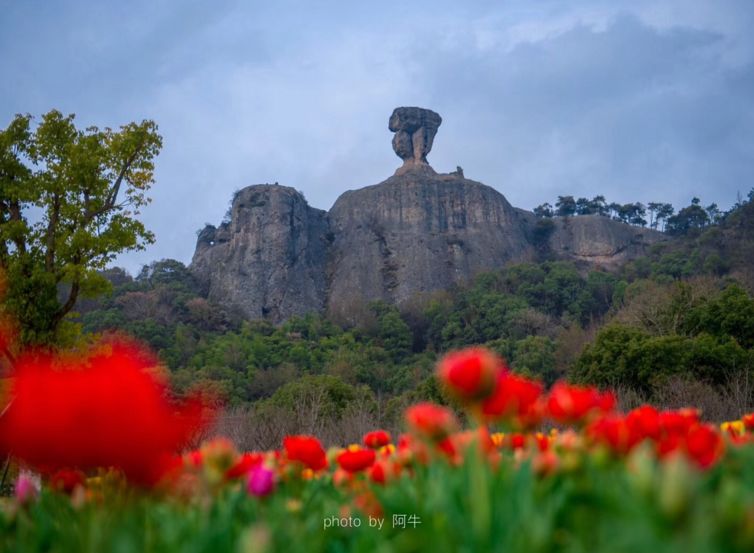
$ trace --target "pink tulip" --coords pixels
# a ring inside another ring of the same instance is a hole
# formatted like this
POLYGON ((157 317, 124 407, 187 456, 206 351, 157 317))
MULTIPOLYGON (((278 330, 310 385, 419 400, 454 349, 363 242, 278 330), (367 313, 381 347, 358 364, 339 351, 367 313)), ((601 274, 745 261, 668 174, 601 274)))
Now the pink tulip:
POLYGON ((275 485, 275 473, 268 468, 261 465, 258 465, 250 471, 247 486, 247 491, 252 495, 259 497, 263 497, 268 495, 274 491, 275 485))
POLYGON ((16 500, 21 504, 27 504, 36 498, 41 487, 39 477, 30 472, 22 471, 17 478, 14 491, 16 500))

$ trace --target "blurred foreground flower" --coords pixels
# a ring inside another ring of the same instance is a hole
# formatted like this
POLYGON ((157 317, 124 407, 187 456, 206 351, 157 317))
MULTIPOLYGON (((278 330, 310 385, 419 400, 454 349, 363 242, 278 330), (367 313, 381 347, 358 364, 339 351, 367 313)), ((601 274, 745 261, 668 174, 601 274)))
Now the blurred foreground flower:
POLYGON ((482 400, 488 397, 494 389, 499 374, 507 371, 502 359, 486 348, 473 347, 447 354, 438 364, 437 374, 441 384, 450 396, 464 403, 482 400))
POLYGON ((596 413, 609 413, 615 408, 616 400, 613 392, 601 392, 593 387, 584 387, 571 385, 564 382, 558 382, 551 388, 547 402, 547 408, 550 417, 557 422, 563 424, 583 424, 588 417, 596 413))
POLYGON ((431 440, 441 441, 458 428, 458 423, 455 416, 451 410, 445 407, 431 403, 419 403, 408 408, 405 412, 405 418, 408 425, 413 432, 418 435, 431 440))
POLYGON ((197 397, 180 406, 170 399, 168 387, 155 373, 156 362, 146 350, 123 340, 111 340, 82 355, 26 352, 15 362, 6 406, 0 421, 0 449, 46 473, 65 468, 88 470, 100 467, 116 467, 135 483, 154 484, 172 455, 185 445, 208 420, 208 412, 197 397))
POLYGON ((368 433, 364 435, 363 441, 364 445, 370 448, 374 449, 378 449, 391 443, 391 436, 387 431, 381 430, 375 430, 368 433))
POLYGON ((230 480, 242 477, 248 474, 256 467, 264 461, 264 454, 255 452, 241 454, 243 455, 225 472, 225 478, 230 480))
POLYGON ((272 493, 275 488, 275 475, 274 471, 262 465, 257 465, 250 471, 247 483, 247 491, 252 495, 259 497, 264 497, 272 493))
POLYGON ((509 418, 520 427, 533 427, 539 423, 544 413, 544 405, 541 399, 543 387, 540 382, 510 373, 500 373, 493 394, 482 404, 482 413, 486 418, 495 420, 509 418))
POLYGON ((299 462, 314 471, 324 469, 327 465, 327 460, 325 451, 321 443, 316 437, 303 435, 298 435, 294 436, 285 436, 283 443, 284 449, 288 460, 299 462))
POLYGON ((373 449, 354 448, 345 450, 337 456, 338 465, 344 470, 349 473, 354 473, 359 472, 368 468, 375 462, 376 455, 373 449))
POLYGON ((21 504, 25 504, 35 499, 38 495, 41 488, 41 482, 39 476, 27 471, 21 471, 17 478, 14 489, 14 494, 17 501, 21 504))

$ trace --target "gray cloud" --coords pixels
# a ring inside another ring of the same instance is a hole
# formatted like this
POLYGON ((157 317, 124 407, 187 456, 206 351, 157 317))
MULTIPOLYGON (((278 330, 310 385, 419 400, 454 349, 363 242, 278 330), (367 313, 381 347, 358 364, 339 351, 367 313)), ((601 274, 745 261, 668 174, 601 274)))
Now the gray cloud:
POLYGON ((189 261, 196 231, 203 223, 220 221, 234 190, 252 183, 277 181, 301 189, 313 205, 327 209, 342 191, 381 181, 400 163, 391 151, 386 119, 396 105, 422 105, 439 111, 444 119, 429 160, 439 172, 463 166, 467 175, 500 189, 514 205, 530 208, 559 194, 594 195, 601 193, 616 201, 664 200, 683 205, 693 195, 727 206, 752 187, 754 120, 754 40, 750 37, 754 8, 748 1, 719 3, 679 1, 593 2, 386 2, 382 3, 294 2, 257 3, 141 2, 120 6, 78 2, 0 2, 0 71, 9 78, 0 82, 0 119, 6 121, 16 112, 41 113, 53 107, 77 113, 81 124, 114 125, 149 117, 158 121, 166 145, 158 161, 153 203, 143 214, 159 241, 147 251, 123 256, 119 261, 133 271, 142 263, 167 256, 189 261))

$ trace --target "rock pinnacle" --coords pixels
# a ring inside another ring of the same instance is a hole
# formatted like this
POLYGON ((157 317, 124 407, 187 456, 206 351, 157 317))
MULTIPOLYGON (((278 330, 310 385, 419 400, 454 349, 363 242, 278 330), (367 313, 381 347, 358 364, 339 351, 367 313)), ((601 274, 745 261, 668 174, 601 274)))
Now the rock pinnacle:
POLYGON ((403 166, 397 170, 395 174, 400 174, 415 168, 431 169, 426 158, 432 147, 433 140, 442 121, 440 115, 433 111, 417 107, 398 107, 393 112, 389 120, 389 130, 395 133, 392 143, 394 151, 404 162, 403 166))

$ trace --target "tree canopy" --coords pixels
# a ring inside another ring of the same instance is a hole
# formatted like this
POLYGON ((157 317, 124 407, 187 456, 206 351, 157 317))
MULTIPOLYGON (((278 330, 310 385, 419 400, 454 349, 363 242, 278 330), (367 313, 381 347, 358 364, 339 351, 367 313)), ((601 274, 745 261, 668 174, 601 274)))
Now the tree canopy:
POLYGON ((116 131, 109 128, 88 127, 80 130, 74 124, 74 116, 53 110, 43 115, 36 128, 30 115, 17 115, 4 130, 0 130, 0 267, 9 277, 7 308, 19 320, 25 342, 48 344, 60 339, 61 324, 80 296, 92 296, 106 290, 110 284, 99 273, 118 253, 139 249, 154 241, 154 237, 138 219, 139 210, 150 201, 146 194, 153 182, 154 160, 161 147, 161 138, 153 121, 126 124, 116 131))

